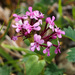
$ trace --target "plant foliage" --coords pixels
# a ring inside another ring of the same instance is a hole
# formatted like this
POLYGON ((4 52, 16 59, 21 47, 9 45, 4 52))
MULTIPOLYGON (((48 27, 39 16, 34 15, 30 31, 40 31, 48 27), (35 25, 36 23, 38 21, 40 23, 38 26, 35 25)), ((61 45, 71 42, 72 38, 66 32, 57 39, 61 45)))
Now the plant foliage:
POLYGON ((69 38, 74 41, 75 41, 75 28, 74 30, 69 26, 68 28, 64 28, 65 34, 65 36, 69 38))
POLYGON ((72 51, 68 52, 68 54, 67 59, 71 62, 75 62, 75 47, 74 47, 70 49, 72 51))

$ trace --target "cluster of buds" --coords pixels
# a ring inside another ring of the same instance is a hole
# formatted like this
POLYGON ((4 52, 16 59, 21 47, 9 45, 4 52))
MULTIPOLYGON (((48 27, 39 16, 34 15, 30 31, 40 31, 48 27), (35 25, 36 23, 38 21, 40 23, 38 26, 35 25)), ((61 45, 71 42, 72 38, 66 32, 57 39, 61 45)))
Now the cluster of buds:
POLYGON ((16 24, 11 26, 14 28, 16 28, 16 32, 19 33, 20 31, 21 35, 17 36, 13 36, 12 39, 12 40, 16 41, 14 40, 17 40, 18 36, 19 37, 25 36, 27 38, 31 37, 29 36, 33 34, 31 34, 33 31, 34 39, 33 37, 34 41, 34 42, 30 44, 30 49, 31 51, 35 51, 36 48, 39 52, 40 51, 40 47, 45 47, 45 49, 43 51, 44 54, 47 53, 47 56, 50 56, 50 50, 51 46, 52 46, 56 47, 55 52, 56 55, 58 52, 61 53, 59 46, 60 48, 60 44, 58 40, 58 45, 52 44, 51 41, 52 39, 56 39, 58 36, 58 38, 62 38, 62 35, 61 34, 65 35, 65 32, 61 30, 61 29, 56 26, 54 22, 55 18, 56 17, 52 16, 52 19, 49 17, 46 18, 46 24, 44 30, 39 34, 36 33, 36 31, 40 31, 41 30, 41 26, 39 25, 42 25, 42 18, 44 18, 44 14, 43 14, 39 11, 38 10, 32 11, 32 7, 27 8, 30 10, 28 11, 27 11, 25 15, 21 16, 17 15, 18 14, 13 14, 13 16, 17 18, 15 18, 16 24), (48 30, 52 30, 52 33, 48 35, 45 36, 45 34, 48 30), (26 19, 30 18, 30 24, 29 21, 26 19))

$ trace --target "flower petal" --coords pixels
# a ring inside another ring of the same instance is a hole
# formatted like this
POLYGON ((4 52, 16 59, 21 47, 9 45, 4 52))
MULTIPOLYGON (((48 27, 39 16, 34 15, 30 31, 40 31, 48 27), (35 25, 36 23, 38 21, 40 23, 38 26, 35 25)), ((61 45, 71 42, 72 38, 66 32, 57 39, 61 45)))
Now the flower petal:
POLYGON ((44 42, 44 40, 40 40, 39 43, 39 44, 43 44, 44 42))
POLYGON ((40 22, 38 23, 42 25, 42 20, 41 19, 37 22, 40 22))
POLYGON ((30 7, 28 8, 31 13, 32 11, 32 7, 30 7))
POLYGON ((19 21, 20 19, 19 18, 15 18, 15 21, 19 21))
POLYGON ((45 48, 43 51, 44 55, 47 51, 45 48))
POLYGON ((13 28, 17 28, 17 26, 13 25, 12 26, 13 28))
POLYGON ((48 47, 51 47, 52 45, 52 43, 48 41, 47 44, 48 47))
POLYGON ((57 34, 58 37, 61 38, 62 38, 61 34, 57 34))
POLYGON ((65 32, 63 31, 61 31, 61 34, 65 35, 65 32))
POLYGON ((18 24, 22 25, 22 20, 20 20, 19 19, 18 24))
POLYGON ((41 38, 41 36, 36 34, 34 36, 34 40, 37 42, 39 42, 41 38))
POLYGON ((29 48, 31 49, 29 50, 34 51, 35 50, 35 46, 29 48))
POLYGON ((49 53, 48 51, 47 56, 50 56, 50 52, 49 53))
POLYGON ((17 14, 13 14, 13 17, 17 17, 18 15, 17 14))
POLYGON ((17 36, 13 36, 11 39, 14 41, 16 41, 18 39, 17 36))
POLYGON ((34 46, 34 43, 29 44, 32 46, 34 46))
POLYGON ((17 27, 16 32, 20 32, 20 28, 19 30, 17 27))
POLYGON ((60 49, 58 49, 59 53, 61 53, 60 49))
POLYGON ((58 54, 57 47, 55 50, 55 54, 58 54))
POLYGON ((47 17, 46 20, 46 21, 48 24, 50 20, 51 22, 51 18, 49 17, 47 17))
POLYGON ((32 28, 37 31, 41 30, 41 27, 39 26, 32 28))
POLYGON ((26 14, 27 15, 29 16, 30 14, 31 13, 27 11, 26 14))
POLYGON ((35 48, 39 51, 40 50, 40 46, 38 46, 35 48))
POLYGON ((54 18, 56 17, 52 16, 52 22, 56 19, 54 18))
POLYGON ((39 26, 39 22, 37 22, 32 26, 36 27, 34 26, 39 26))

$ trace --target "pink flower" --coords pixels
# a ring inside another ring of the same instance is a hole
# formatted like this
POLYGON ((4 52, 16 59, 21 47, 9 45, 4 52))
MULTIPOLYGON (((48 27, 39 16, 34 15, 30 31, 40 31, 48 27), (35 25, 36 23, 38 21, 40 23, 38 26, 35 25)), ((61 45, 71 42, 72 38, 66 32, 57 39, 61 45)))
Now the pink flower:
POLYGON ((58 40, 58 46, 55 50, 55 54, 59 53, 57 52, 61 53, 60 49, 58 48, 60 48, 60 44, 58 40))
POLYGON ((49 55, 50 57, 50 50, 49 50, 52 45, 52 43, 48 41, 47 44, 47 48, 43 50, 44 55, 46 52, 48 57, 49 55), (48 53, 47 54, 47 52, 48 52, 48 53))
POLYGON ((52 21, 50 17, 47 17, 46 19, 46 23, 49 23, 49 28, 53 30, 51 31, 54 31, 54 26, 55 22, 54 24, 55 17, 53 15, 52 17, 52 21))
POLYGON ((31 43, 31 45, 30 50, 33 51, 36 49, 39 51, 40 49, 40 44, 43 44, 44 42, 43 38, 42 40, 41 37, 42 36, 35 34, 34 37, 34 43, 31 43))
POLYGON ((26 14, 28 17, 29 15, 32 20, 34 17, 34 12, 32 11, 32 7, 27 8, 29 9, 29 13, 27 10, 26 14))
POLYGON ((57 37, 58 36, 54 35, 53 34, 52 39, 56 39, 57 37))
POLYGON ((15 41, 19 38, 17 36, 13 36, 11 39, 14 41, 15 41))
POLYGON ((56 35, 57 33, 58 38, 62 38, 62 35, 61 34, 65 35, 65 32, 61 30, 59 29, 61 28, 56 27, 55 29, 56 35))
POLYGON ((27 20, 25 22, 24 20, 23 28, 27 30, 28 34, 29 33, 32 31, 32 27, 27 20))
POLYGON ((37 31, 41 30, 41 27, 38 25, 42 24, 42 20, 39 20, 39 21, 35 23, 32 27, 32 29, 37 31))
POLYGON ((24 22, 23 28, 27 30, 28 34, 29 33, 33 30, 39 31, 40 29, 41 31, 41 27, 38 25, 42 24, 42 20, 40 20, 37 22, 32 26, 31 26, 27 20, 25 21, 24 22))
POLYGON ((39 20, 37 19, 40 18, 40 19, 44 18, 43 14, 40 12, 36 10, 37 11, 32 11, 32 7, 27 8, 29 9, 29 13, 27 10, 26 14, 28 17, 29 15, 31 19, 39 20))
POLYGON ((22 17, 16 14, 13 14, 13 17, 17 17, 15 19, 15 21, 23 20, 21 19, 27 19, 28 17, 26 15, 22 16, 22 17))
POLYGON ((16 25, 12 25, 13 28, 16 28, 16 32, 20 32, 20 31, 22 28, 22 24, 16 23, 16 25))
POLYGON ((44 18, 44 14, 43 14, 40 12, 36 10, 35 12, 34 10, 34 17, 37 21, 39 17, 41 19, 44 18))

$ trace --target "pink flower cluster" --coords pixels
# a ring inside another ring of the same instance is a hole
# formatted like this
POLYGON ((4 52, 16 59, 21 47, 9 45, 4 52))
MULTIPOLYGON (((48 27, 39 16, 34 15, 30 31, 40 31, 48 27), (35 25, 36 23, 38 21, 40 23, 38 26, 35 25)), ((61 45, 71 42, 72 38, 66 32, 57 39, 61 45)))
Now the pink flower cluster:
POLYGON ((61 53, 59 46, 60 48, 60 44, 58 40, 58 45, 52 44, 51 41, 52 39, 56 39, 58 36, 58 38, 62 38, 62 35, 61 34, 65 35, 65 32, 61 30, 61 29, 56 26, 54 22, 55 18, 56 17, 52 16, 52 19, 49 17, 46 18, 46 24, 44 29, 41 33, 41 34, 38 35, 37 33, 34 34, 35 31, 40 31, 41 30, 41 26, 39 25, 42 25, 42 18, 44 18, 44 14, 43 14, 39 11, 38 10, 32 11, 32 7, 27 8, 30 10, 26 12, 26 15, 20 16, 16 14, 13 15, 15 18, 16 16, 15 21, 16 21, 15 25, 12 25, 13 28, 17 28, 16 29, 17 34, 19 32, 23 35, 18 36, 14 36, 13 35, 12 40, 16 41, 14 40, 17 40, 18 37, 26 36, 24 37, 29 38, 32 33, 30 32, 33 32, 34 36, 34 42, 30 44, 30 49, 31 51, 35 51, 36 48, 39 52, 40 51, 40 47, 45 47, 45 49, 43 51, 44 54, 47 53, 47 56, 50 56, 50 49, 52 46, 56 47, 55 52, 56 55, 58 52, 61 53), (46 36, 45 37, 46 32, 50 29, 52 30, 52 33, 46 36), (26 19, 30 18, 30 22, 26 19))
POLYGON ((37 11, 32 11, 32 7, 27 8, 29 9, 29 13, 27 10, 26 15, 20 16, 16 14, 13 14, 13 17, 17 17, 15 18, 16 24, 11 26, 14 28, 16 28, 16 32, 20 32, 24 31, 23 34, 31 34, 29 33, 33 30, 37 31, 41 30, 40 24, 41 26, 42 24, 42 18, 44 18, 43 14, 41 12, 37 11), (29 16, 31 20, 32 19, 33 20, 34 19, 37 21, 34 23, 32 23, 34 21, 31 21, 31 23, 29 23, 27 19, 28 19, 29 16))

